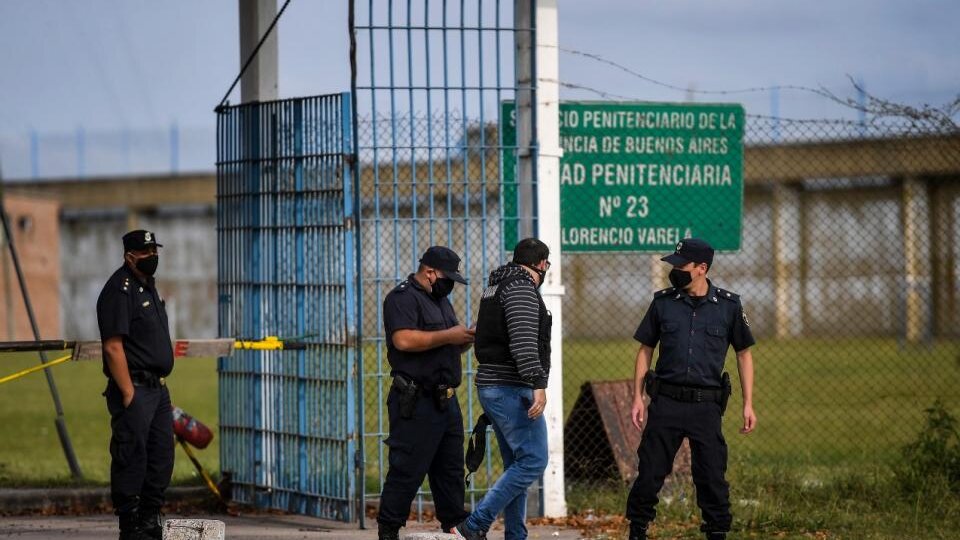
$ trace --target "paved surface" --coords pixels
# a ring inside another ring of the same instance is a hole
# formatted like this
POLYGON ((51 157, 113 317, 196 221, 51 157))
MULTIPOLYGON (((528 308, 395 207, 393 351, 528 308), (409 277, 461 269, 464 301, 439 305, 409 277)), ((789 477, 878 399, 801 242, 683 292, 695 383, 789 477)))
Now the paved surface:
MULTIPOLYGON (((361 540, 375 540, 377 536, 374 522, 373 529, 358 530, 355 525, 351 525, 298 516, 265 515, 233 516, 220 515, 202 516, 187 516, 167 515, 166 518, 205 518, 223 520, 226 524, 226 540, 342 539, 361 540)), ((55 516, 0 517, 0 538, 38 539, 103 540, 117 537, 116 518, 110 514, 78 517, 55 516)), ((547 526, 530 527, 529 539, 556 540, 581 540, 579 531, 547 526)), ((439 526, 436 522, 422 524, 412 523, 402 532, 418 532, 437 531, 439 526)), ((503 540, 503 528, 496 528, 487 535, 492 540, 503 540)))

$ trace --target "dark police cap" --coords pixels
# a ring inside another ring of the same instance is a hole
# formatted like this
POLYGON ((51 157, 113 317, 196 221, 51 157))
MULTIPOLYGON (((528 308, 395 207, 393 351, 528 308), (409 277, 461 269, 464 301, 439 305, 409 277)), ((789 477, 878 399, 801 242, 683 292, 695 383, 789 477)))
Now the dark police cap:
POLYGON ((687 238, 680 241, 675 248, 675 252, 660 259, 675 266, 683 266, 690 262, 698 263, 706 263, 711 267, 714 255, 714 250, 709 243, 704 240, 696 238, 687 238))
POLYGON ((152 232, 144 230, 135 230, 127 233, 122 237, 123 241, 124 251, 137 251, 147 249, 151 247, 162 247, 162 244, 157 243, 156 235, 152 232))
POLYGON ((443 246, 432 246, 426 250, 420 260, 420 263, 443 272, 444 276, 462 284, 468 283, 459 272, 460 257, 455 252, 448 248, 443 246))

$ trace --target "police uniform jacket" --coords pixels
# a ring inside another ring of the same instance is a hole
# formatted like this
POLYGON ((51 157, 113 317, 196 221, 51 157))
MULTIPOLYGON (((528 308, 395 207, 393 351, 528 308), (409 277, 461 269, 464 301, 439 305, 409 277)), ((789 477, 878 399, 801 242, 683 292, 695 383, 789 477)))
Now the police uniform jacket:
POLYGON ((392 368, 391 376, 401 374, 427 389, 442 385, 453 387, 459 386, 461 379, 461 347, 454 345, 445 345, 428 350, 417 352, 401 351, 394 346, 392 336, 398 330, 409 329, 425 331, 436 331, 448 329, 459 324, 452 306, 447 298, 436 299, 415 280, 413 273, 386 295, 383 305, 383 320, 387 346, 388 360, 392 368))
POLYGON ((643 344, 655 348, 659 342, 660 349, 655 371, 659 379, 673 384, 702 387, 719 387, 727 350, 731 344, 736 352, 742 351, 755 343, 738 294, 714 286, 708 279, 708 291, 705 297, 695 298, 682 289, 669 288, 657 292, 633 338, 643 344))
MULTIPOLYGON (((174 358, 164 301, 156 289, 154 278, 148 277, 142 283, 125 264, 112 274, 100 293, 97 303, 97 317, 102 342, 112 337, 121 336, 129 370, 133 372, 147 372, 160 377, 166 377, 172 371, 174 358)), ((105 354, 102 366, 105 374, 110 377, 105 354)))

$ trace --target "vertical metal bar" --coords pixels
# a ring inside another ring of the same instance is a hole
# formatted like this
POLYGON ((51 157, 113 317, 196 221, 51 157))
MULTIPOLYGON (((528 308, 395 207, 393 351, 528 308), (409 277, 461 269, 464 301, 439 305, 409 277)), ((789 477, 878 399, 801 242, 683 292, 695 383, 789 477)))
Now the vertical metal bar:
MULTIPOLYGON (((296 335, 301 336, 307 333, 305 305, 307 301, 305 290, 305 244, 304 194, 305 189, 304 176, 304 124, 303 101, 298 100, 293 103, 294 111, 293 123, 294 133, 293 149, 294 157, 294 191, 296 195, 294 199, 295 254, 296 262, 295 268, 296 278, 294 288, 296 296, 296 335)), ((308 424, 307 415, 316 413, 307 409, 306 374, 307 351, 301 350, 295 352, 297 363, 297 397, 298 411, 297 442, 299 458, 298 463, 298 488, 301 493, 308 492, 308 481, 313 472, 308 466, 307 457, 308 446, 307 439, 308 424)), ((307 105, 312 105, 316 100, 309 100, 307 105)), ((306 509, 301 506, 301 514, 306 509)))
POLYGON ((426 106, 427 136, 427 157, 429 192, 429 246, 436 245, 434 219, 435 215, 434 196, 434 167, 433 154, 434 150, 433 137, 432 95, 433 91, 431 84, 430 33, 429 0, 424 0, 424 33, 425 57, 424 62, 425 70, 426 106))
MULTIPOLYGON (((343 186, 344 228, 343 232, 344 260, 343 276, 345 284, 346 316, 346 356, 347 392, 346 409, 347 447, 346 456, 362 464, 359 458, 362 453, 363 444, 359 426, 360 420, 353 405, 357 394, 362 395, 362 367, 358 348, 361 325, 357 316, 359 312, 359 281, 356 276, 360 267, 357 258, 359 251, 359 233, 356 220, 356 185, 357 177, 353 157, 356 151, 356 143, 351 129, 354 111, 350 94, 346 93, 341 96, 342 161, 344 169, 343 176, 343 186), (351 379, 349 375, 354 369, 358 374, 357 379, 351 379)), ((348 487, 347 491, 348 501, 355 500, 358 489, 358 482, 362 481, 362 467, 357 467, 361 474, 351 473, 348 466, 346 470, 348 487)), ((358 515, 363 514, 363 506, 357 510, 358 515)))
POLYGON ((411 8, 411 0, 407 0, 406 13, 407 61, 409 140, 409 159, 411 179, 411 189, 412 235, 411 250, 412 260, 417 261, 419 256, 418 241, 418 217, 417 204, 418 194, 417 173, 416 144, 414 108, 414 95, 413 58, 411 8))

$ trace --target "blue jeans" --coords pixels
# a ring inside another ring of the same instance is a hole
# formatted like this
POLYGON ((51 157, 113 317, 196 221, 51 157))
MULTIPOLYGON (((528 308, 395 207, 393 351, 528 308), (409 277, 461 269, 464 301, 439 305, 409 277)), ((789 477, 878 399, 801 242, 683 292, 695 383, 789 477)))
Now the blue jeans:
POLYGON ((497 438, 504 465, 504 473, 486 494, 466 520, 466 526, 473 531, 487 531, 500 513, 504 513, 505 529, 505 540, 522 540, 528 537, 525 525, 527 488, 541 478, 547 466, 548 456, 546 422, 542 415, 532 420, 526 416, 533 401, 533 390, 529 388, 508 386, 480 386, 478 390, 480 404, 490 420, 497 438))

